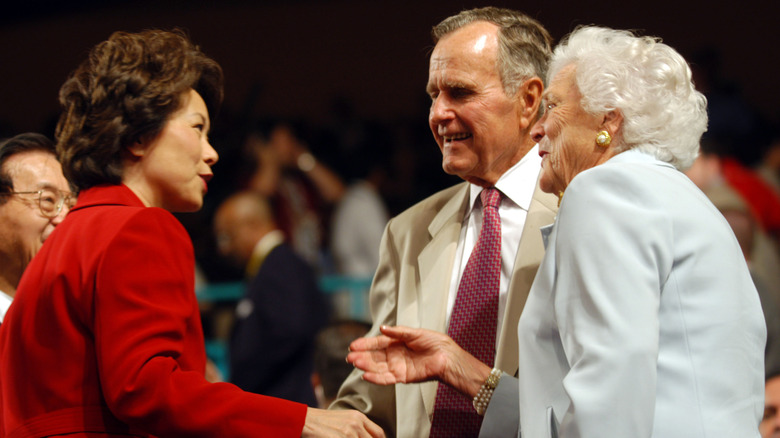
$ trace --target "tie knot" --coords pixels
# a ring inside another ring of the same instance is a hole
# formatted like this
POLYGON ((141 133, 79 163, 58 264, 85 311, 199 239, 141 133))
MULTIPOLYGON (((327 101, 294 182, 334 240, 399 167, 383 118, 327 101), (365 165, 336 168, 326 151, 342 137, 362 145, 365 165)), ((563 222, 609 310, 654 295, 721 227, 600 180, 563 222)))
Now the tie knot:
POLYGON ((483 189, 480 195, 483 207, 491 207, 498 208, 501 198, 501 192, 494 187, 483 189))

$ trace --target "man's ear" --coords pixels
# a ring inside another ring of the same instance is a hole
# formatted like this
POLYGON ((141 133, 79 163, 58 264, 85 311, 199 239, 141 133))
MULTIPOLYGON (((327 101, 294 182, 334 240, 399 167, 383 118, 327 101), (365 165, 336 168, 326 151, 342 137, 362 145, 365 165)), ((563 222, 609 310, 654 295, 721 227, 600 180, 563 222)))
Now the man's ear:
POLYGON ((620 111, 615 109, 608 112, 604 114, 602 122, 600 129, 608 131, 610 135, 614 137, 621 127, 623 122, 623 117, 620 111))
POLYGON ((544 85, 541 79, 537 77, 532 77, 524 82, 520 87, 517 94, 517 98, 520 99, 519 118, 522 130, 529 129, 538 119, 538 113, 542 95, 544 90, 544 85))

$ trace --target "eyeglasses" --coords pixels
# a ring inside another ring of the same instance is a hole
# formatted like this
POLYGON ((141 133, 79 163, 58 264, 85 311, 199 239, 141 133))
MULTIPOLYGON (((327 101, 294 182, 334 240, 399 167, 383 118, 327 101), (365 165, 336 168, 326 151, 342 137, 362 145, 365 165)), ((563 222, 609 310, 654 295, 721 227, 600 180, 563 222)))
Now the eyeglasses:
POLYGON ((49 188, 36 191, 31 191, 11 192, 0 195, 30 195, 34 194, 38 195, 38 205, 42 215, 50 219, 57 217, 61 212, 64 205, 70 210, 75 206, 77 195, 71 193, 49 188))

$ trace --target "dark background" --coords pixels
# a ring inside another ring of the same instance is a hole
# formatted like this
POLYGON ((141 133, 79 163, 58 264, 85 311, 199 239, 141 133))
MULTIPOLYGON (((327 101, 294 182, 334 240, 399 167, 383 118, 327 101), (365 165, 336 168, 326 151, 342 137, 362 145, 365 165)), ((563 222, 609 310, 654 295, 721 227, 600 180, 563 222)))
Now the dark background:
POLYGON ((702 0, 628 2, 612 0, 546 1, 364 1, 336 0, 183 2, 149 1, 24 1, 5 9, 0 16, 0 122, 3 134, 29 130, 45 130, 58 109, 56 92, 70 71, 83 59, 90 47, 108 37, 112 31, 180 27, 186 29, 194 41, 223 66, 226 77, 226 109, 233 112, 250 111, 255 115, 300 116, 315 122, 326 122, 334 97, 344 97, 362 118, 384 120, 403 117, 425 117, 427 103, 424 91, 430 42, 430 26, 461 9, 492 4, 520 9, 539 19, 557 40, 578 24, 595 24, 639 30, 648 35, 658 35, 689 58, 702 48, 713 48, 721 57, 720 75, 765 119, 773 123, 780 121, 778 67, 780 63, 780 32, 777 25, 780 8, 775 1, 714 2, 702 0))

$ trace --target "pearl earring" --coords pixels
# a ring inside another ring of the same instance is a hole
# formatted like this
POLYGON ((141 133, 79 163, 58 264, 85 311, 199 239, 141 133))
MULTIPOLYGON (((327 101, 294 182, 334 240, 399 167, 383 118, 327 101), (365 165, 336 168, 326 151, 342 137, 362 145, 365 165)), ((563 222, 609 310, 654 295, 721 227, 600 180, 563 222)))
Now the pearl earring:
POLYGON ((596 144, 601 147, 604 148, 610 145, 612 139, 610 135, 606 130, 602 130, 597 134, 596 139, 596 144))

